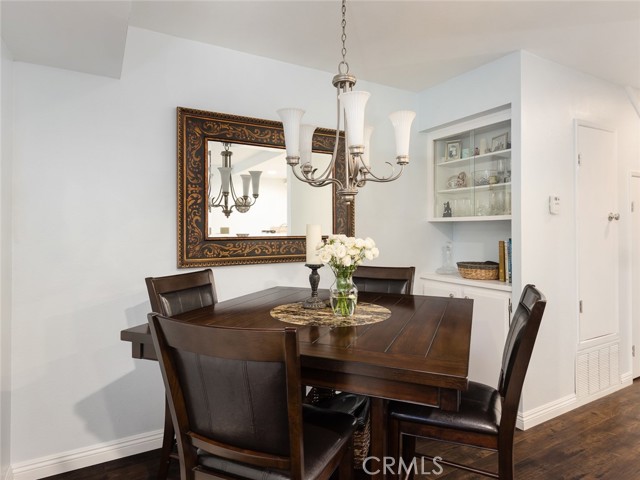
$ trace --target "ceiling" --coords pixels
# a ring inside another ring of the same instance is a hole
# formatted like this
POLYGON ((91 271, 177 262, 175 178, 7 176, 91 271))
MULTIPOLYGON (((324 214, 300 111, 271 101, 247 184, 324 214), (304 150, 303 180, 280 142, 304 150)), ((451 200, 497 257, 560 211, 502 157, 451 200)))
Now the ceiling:
MULTIPOLYGON (((369 81, 410 91, 423 90, 515 51, 522 50, 620 85, 640 89, 640 1, 450 1, 349 0, 347 7, 347 57, 352 73, 369 81)), ((1 0, 2 38, 16 60, 118 78, 121 72, 128 25, 335 73, 341 56, 340 5, 337 0, 300 1, 189 1, 116 1, 1 0)))

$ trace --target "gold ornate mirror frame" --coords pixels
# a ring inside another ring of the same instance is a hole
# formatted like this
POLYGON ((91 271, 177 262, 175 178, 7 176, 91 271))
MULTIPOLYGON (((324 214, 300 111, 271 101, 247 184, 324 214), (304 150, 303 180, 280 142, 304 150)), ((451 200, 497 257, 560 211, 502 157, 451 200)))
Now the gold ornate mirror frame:
MULTIPOLYGON (((177 148, 178 152, 177 191, 177 240, 179 268, 230 265, 299 262, 305 261, 306 245, 304 236, 228 238, 207 237, 207 176, 206 165, 208 141, 214 141, 280 148, 284 149, 284 135, 281 122, 177 107, 177 148)), ((355 229, 354 204, 345 204, 337 195, 333 186, 333 233, 353 236, 355 229)), ((333 154, 335 140, 335 130, 317 128, 313 138, 313 152, 333 154)), ((340 167, 344 168, 344 139, 341 133, 338 151, 339 158, 336 175, 341 176, 340 167)))

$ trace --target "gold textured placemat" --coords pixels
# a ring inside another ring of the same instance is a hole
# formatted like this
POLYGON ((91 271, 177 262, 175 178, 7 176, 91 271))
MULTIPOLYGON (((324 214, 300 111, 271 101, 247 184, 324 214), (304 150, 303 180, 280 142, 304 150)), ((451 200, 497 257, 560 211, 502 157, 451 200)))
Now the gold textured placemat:
POLYGON ((347 327, 365 325, 380 322, 387 319, 391 314, 390 310, 384 307, 377 305, 363 302, 357 304, 354 314, 350 317, 343 317, 334 314, 330 307, 322 309, 306 309, 302 306, 303 302, 294 303, 281 305, 272 309, 270 313, 272 317, 280 321, 297 325, 314 326, 347 327))

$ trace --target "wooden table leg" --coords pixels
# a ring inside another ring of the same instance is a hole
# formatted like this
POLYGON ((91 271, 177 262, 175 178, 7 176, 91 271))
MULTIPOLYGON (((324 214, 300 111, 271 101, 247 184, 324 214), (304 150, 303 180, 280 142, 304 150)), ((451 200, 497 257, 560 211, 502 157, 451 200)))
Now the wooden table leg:
POLYGON ((371 476, 372 480, 384 480, 385 476, 384 469, 384 462, 387 451, 386 445, 387 427, 386 419, 387 413, 387 407, 388 401, 381 398, 371 397, 371 443, 369 456, 373 457, 368 461, 366 466, 369 471, 372 472, 371 476))

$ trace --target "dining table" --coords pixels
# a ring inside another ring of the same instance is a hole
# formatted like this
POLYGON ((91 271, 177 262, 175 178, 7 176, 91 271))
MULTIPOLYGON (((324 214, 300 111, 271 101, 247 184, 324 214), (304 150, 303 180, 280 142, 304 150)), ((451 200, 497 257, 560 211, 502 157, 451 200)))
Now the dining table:
MULTIPOLYGON (((199 324, 249 328, 280 328, 297 325, 302 381, 304 385, 362 394, 371 397, 371 434, 368 471, 375 480, 385 478, 383 464, 386 451, 386 408, 389 400, 398 400, 428 405, 455 412, 459 406, 461 392, 467 389, 473 303, 471 299, 402 294, 360 292, 354 317, 335 316, 329 307, 322 309, 304 309, 303 304, 312 292, 307 288, 277 286, 224 301, 174 316, 174 318, 199 324)), ((121 340, 131 343, 133 358, 157 360, 148 323, 121 330, 121 340)), ((329 298, 328 290, 318 290, 318 299, 329 298)))

